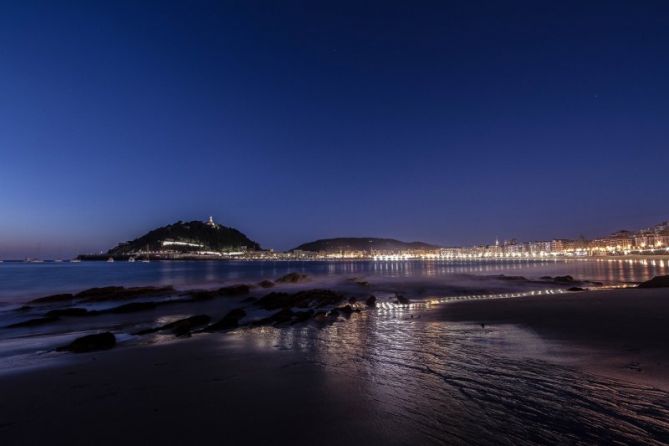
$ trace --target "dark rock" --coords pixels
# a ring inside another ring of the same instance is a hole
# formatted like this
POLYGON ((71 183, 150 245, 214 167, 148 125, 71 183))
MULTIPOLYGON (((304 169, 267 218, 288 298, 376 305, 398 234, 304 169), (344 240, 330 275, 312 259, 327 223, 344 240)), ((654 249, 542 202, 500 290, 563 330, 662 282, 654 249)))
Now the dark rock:
POLYGON ((542 280, 551 280, 553 279, 552 276, 543 276, 539 278, 542 280))
POLYGON ((23 305, 15 310, 15 311, 20 312, 26 312, 30 311, 35 307, 33 307, 29 305, 23 305))
POLYGON ((351 305, 346 305, 342 307, 339 307, 338 309, 339 311, 344 314, 352 314, 354 311, 351 305))
POLYGON ((211 318, 206 315, 197 315, 172 322, 158 328, 158 331, 170 330, 175 336, 188 336, 193 329, 206 325, 210 322, 211 318))
POLYGON ((246 312, 242 308, 237 308, 232 310, 225 315, 222 319, 215 323, 205 328, 205 331, 211 332, 218 331, 233 329, 239 327, 239 322, 242 318, 246 316, 246 312))
POLYGON ((182 336, 190 333, 194 329, 208 324, 211 320, 210 316, 204 315, 197 315, 184 319, 180 320, 167 324, 163 326, 163 330, 170 330, 177 336, 182 336))
POLYGON ((360 280, 362 281, 355 281, 356 284, 362 287, 369 287, 369 282, 360 280))
POLYGON ((306 321, 311 318, 314 314, 314 310, 305 310, 307 311, 303 311, 295 312, 294 315, 292 323, 298 323, 306 321))
POLYGON ((47 316, 53 317, 68 316, 75 316, 73 317, 85 316, 89 314, 88 309, 82 308, 72 307, 74 308, 55 309, 57 310, 48 311, 47 316))
POLYGON ((97 287, 88 289, 76 294, 76 298, 79 299, 105 300, 109 296, 119 294, 123 292, 126 288, 119 286, 110 286, 106 287, 97 287))
POLYGON ((292 321, 295 314, 293 311, 287 308, 284 308, 270 316, 266 318, 258 320, 253 323, 254 326, 271 325, 278 324, 287 323, 292 321))
POLYGON ((370 297, 366 299, 366 302, 365 302, 367 306, 372 308, 376 306, 376 297, 373 295, 370 296, 370 297))
POLYGON ((510 276, 502 274, 497 276, 492 276, 500 280, 511 281, 527 281, 527 278, 526 278, 522 276, 510 276))
POLYGON ((116 339, 113 333, 107 332, 98 334, 90 335, 75 339, 73 342, 65 346, 57 348, 57 351, 69 351, 75 353, 83 353, 101 350, 105 350, 113 348, 116 344, 116 339))
POLYGON ((335 309, 338 311, 345 317, 348 319, 354 311, 355 311, 351 305, 346 305, 335 309))
POLYGON ((262 288, 270 288, 275 286, 274 282, 273 282, 270 280, 264 280, 260 282, 259 283, 258 285, 262 288))
POLYGON ((291 322, 295 314, 294 312, 289 309, 283 309, 268 318, 276 324, 291 322))
POLYGON ((333 319, 337 319, 340 315, 341 314, 339 310, 335 308, 335 309, 330 310, 327 315, 329 318, 333 319))
POLYGON ((136 302, 122 305, 103 311, 107 313, 120 314, 129 313, 154 309, 159 305, 155 302, 136 302))
POLYGON ((276 278, 276 282, 281 283, 295 283, 304 282, 308 280, 308 276, 307 275, 295 272, 290 273, 277 279, 276 278))
POLYGON ((669 287, 669 275, 662 276, 656 276, 649 280, 638 285, 638 288, 662 288, 669 287))
POLYGON ((573 277, 569 275, 564 275, 566 276, 557 276, 553 278, 553 281, 557 283, 570 283, 574 282, 574 278, 573 277))
POLYGON ((576 292, 581 291, 585 291, 585 289, 580 287, 571 287, 567 289, 567 291, 576 292))
POLYGON ((154 287, 150 286, 144 287, 134 287, 128 288, 113 286, 108 287, 92 288, 75 295, 74 298, 85 302, 98 302, 114 300, 125 300, 140 297, 158 296, 171 294, 175 292, 174 288, 170 286, 160 287, 154 287))
POLYGON ((54 316, 46 316, 44 317, 36 318, 21 322, 12 324, 7 326, 7 328, 12 328, 31 327, 38 326, 54 322, 59 320, 59 318, 54 316))
POLYGON ((218 291, 221 296, 239 296, 248 294, 252 288, 251 285, 245 284, 237 284, 239 285, 234 285, 220 288, 218 291))
POLYGON ((77 294, 60 294, 43 297, 31 301, 31 303, 43 304, 69 302, 76 300, 86 302, 99 302, 113 300, 124 300, 139 297, 143 297, 163 295, 169 294, 175 292, 172 286, 163 287, 138 287, 126 288, 118 286, 112 286, 108 287, 103 287, 87 289, 77 294))
POLYGON ((266 295, 259 299, 256 305, 267 310, 273 310, 283 308, 288 308, 295 307, 299 308, 320 307, 331 305, 335 305, 344 300, 344 296, 333 291, 315 289, 293 293, 273 292, 266 295))
POLYGON ((205 290, 195 291, 190 294, 194 300, 208 300, 219 297, 229 297, 245 295, 249 293, 251 289, 251 286, 246 284, 238 284, 240 285, 235 285, 223 287, 215 290, 205 290))
POLYGON ((398 304, 409 304, 409 299, 400 294, 396 294, 396 299, 398 304))
POLYGON ((320 322, 325 321, 327 315, 325 311, 318 311, 314 313, 313 318, 316 321, 320 322))
POLYGON ((35 299, 30 301, 30 303, 38 304, 42 304, 67 302, 71 301, 75 298, 73 294, 56 294, 35 299))
POLYGON ((218 290, 202 290, 198 291, 194 291, 190 293, 191 298, 194 300, 200 301, 213 299, 214 298, 219 297, 218 290))
POLYGON ((355 297, 351 297, 348 299, 348 303, 351 304, 355 304, 357 302, 357 298, 355 297))
POLYGON ((197 315, 182 319, 157 327, 143 330, 136 333, 138 335, 143 335, 170 330, 175 336, 190 336, 191 331, 197 328, 205 325, 209 323, 211 319, 208 315, 197 315))

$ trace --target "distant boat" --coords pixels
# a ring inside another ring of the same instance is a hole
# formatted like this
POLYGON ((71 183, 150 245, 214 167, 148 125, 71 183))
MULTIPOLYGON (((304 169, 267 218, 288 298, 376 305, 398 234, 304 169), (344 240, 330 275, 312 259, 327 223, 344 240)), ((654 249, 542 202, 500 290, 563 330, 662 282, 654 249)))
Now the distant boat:
POLYGON ((107 260, 107 263, 112 263, 114 262, 114 258, 113 257, 109 257, 107 260))
POLYGON ((33 259, 29 258, 24 261, 27 263, 44 263, 44 260, 38 259, 33 259))
POLYGON ((73 263, 81 263, 81 260, 77 259, 72 259, 68 262, 73 263))
POLYGON ((136 261, 137 260, 133 257, 129 257, 128 262, 132 263, 136 261))
POLYGON ((56 259, 55 258, 54 263, 61 263, 64 261, 61 259, 56 259))

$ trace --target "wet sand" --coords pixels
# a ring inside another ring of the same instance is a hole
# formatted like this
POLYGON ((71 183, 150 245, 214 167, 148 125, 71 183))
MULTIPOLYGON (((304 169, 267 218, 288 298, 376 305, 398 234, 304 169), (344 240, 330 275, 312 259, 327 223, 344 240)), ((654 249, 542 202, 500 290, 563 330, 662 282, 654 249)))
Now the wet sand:
POLYGON ((326 376, 320 366, 293 352, 274 350, 257 350, 251 346, 236 345, 234 338, 225 339, 220 336, 205 336, 162 346, 134 347, 78 356, 66 365, 0 377, 0 438, 5 445, 64 444, 88 445, 151 444, 370 444, 401 444, 408 440, 380 424, 365 426, 364 395, 351 396, 347 392, 355 388, 345 377, 326 376))
POLYGON ((113 350, 79 355, 64 355, 58 365, 0 376, 0 441, 10 445, 55 444, 81 445, 154 444, 259 444, 326 445, 501 444, 662 444, 669 431, 669 392, 648 383, 646 370, 614 378, 584 373, 561 360, 575 350, 584 363, 603 365, 602 358, 620 355, 629 360, 630 348, 638 346, 643 354, 666 352, 663 345, 667 327, 653 327, 665 320, 667 290, 623 290, 542 297, 451 303, 414 313, 403 308, 365 312, 321 329, 297 325, 280 328, 244 329, 229 333, 201 335, 163 345, 119 347, 113 350), (537 337, 508 324, 519 324, 562 347, 522 352, 537 337), (482 329, 475 324, 485 321, 493 326, 482 329), (541 351, 557 355, 553 358, 541 358, 541 351))
POLYGON ((530 296, 513 299, 456 302, 445 305, 426 316, 434 320, 468 322, 485 325, 513 324, 530 330, 543 338, 561 344, 563 353, 557 360, 570 361, 586 369, 634 382, 654 385, 669 390, 669 289, 637 289, 633 288, 542 296, 530 296))

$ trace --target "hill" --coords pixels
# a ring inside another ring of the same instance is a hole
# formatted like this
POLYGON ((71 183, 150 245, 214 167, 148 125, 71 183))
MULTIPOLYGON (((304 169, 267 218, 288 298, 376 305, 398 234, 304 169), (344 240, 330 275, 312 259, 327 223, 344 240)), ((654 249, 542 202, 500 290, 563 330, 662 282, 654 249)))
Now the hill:
POLYGON ((361 237, 357 238, 341 238, 323 239, 303 244, 290 251, 330 252, 349 251, 386 251, 429 250, 436 249, 439 247, 422 242, 404 242, 394 239, 390 239, 367 237, 361 237))
POLYGON ((108 256, 124 256, 149 251, 176 251, 182 253, 209 251, 216 252, 246 250, 260 250, 260 245, 236 229, 217 224, 211 219, 207 222, 196 221, 184 222, 180 221, 173 224, 155 229, 133 240, 118 245, 107 252, 108 256))

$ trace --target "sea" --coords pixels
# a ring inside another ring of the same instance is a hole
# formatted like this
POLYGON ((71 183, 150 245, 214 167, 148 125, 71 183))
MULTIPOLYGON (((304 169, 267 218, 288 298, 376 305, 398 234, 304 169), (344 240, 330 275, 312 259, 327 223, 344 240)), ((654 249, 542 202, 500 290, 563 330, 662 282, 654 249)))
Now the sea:
POLYGON ((642 282, 655 276, 669 274, 669 259, 611 259, 525 261, 521 260, 497 261, 307 261, 153 261, 148 263, 134 262, 45 262, 41 263, 9 262, 0 263, 0 305, 20 303, 45 295, 69 292, 78 292, 88 288, 104 286, 126 286, 171 285, 178 289, 209 288, 248 281, 271 280, 291 272, 299 272, 318 279, 357 278, 425 280, 447 283, 463 276, 517 275, 532 279, 548 276, 570 275, 576 279, 597 281, 610 285, 642 282))

